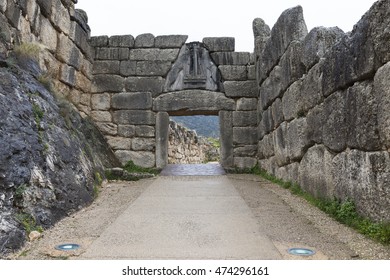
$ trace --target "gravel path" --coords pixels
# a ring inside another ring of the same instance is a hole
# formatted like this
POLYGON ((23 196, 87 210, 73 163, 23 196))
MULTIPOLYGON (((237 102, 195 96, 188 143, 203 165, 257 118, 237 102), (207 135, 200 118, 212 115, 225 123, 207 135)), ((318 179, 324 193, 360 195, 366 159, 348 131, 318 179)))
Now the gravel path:
MULTIPOLYGON (((230 181, 249 207, 256 218, 259 227, 273 243, 284 259, 303 259, 288 254, 287 249, 293 247, 303 247, 313 249, 317 252, 314 256, 304 258, 315 259, 379 259, 390 260, 390 247, 381 245, 368 239, 349 228, 338 223, 316 208, 309 204, 301 198, 293 195, 288 191, 257 176, 251 175, 227 175, 230 181)), ((156 179, 146 179, 136 182, 112 182, 104 184, 97 200, 90 206, 64 219, 51 229, 45 232, 41 238, 25 246, 21 251, 14 255, 10 259, 78 259, 93 242, 100 237, 109 226, 153 183, 156 179), (71 253, 55 250, 54 246, 63 243, 78 243, 82 248, 71 253)), ((183 176, 183 185, 186 180, 183 176)))

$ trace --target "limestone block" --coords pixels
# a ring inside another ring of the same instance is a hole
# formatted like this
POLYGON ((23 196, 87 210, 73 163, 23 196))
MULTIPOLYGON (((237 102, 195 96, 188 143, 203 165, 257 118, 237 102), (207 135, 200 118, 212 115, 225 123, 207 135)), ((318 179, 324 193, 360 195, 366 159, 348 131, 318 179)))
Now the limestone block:
POLYGON ((114 150, 130 150, 131 146, 132 140, 128 138, 118 137, 106 136, 107 143, 108 143, 110 147, 114 150))
POLYGON ((120 62, 118 61, 95 61, 93 65, 93 74, 118 74, 120 73, 119 68, 120 70, 120 62))
POLYGON ((122 137, 131 138, 135 136, 136 126, 132 125, 118 125, 118 136, 122 137))
POLYGON ((257 37, 266 38, 270 36, 270 33, 271 31, 269 27, 262 18, 255 18, 252 23, 252 27, 254 36, 255 38, 257 37))
POLYGON ((76 84, 76 78, 75 76, 76 72, 75 68, 72 67, 66 64, 62 64, 60 70, 60 75, 59 80, 72 87, 74 87, 76 84))
POLYGON ((322 143, 323 141, 323 129, 324 123, 326 119, 324 115, 323 104, 322 104, 318 106, 309 111, 307 115, 308 132, 308 136, 310 140, 316 143, 322 143))
MULTIPOLYGON (((39 35, 40 27, 40 10, 38 5, 36 1, 26 1, 27 3, 27 17, 30 23, 31 29, 31 30, 34 34, 35 35, 39 35)), ((3 1, 6 2, 5 0, 3 1)))
POLYGON ((91 46, 89 40, 90 36, 88 32, 83 29, 79 24, 78 22, 72 21, 71 24, 71 28, 69 36, 74 42, 89 61, 93 61, 94 57, 94 55, 91 51, 95 48, 91 46))
POLYGON ((82 73, 84 75, 90 80, 94 79, 93 78, 93 66, 91 62, 85 59, 82 59, 80 63, 80 70, 82 73))
POLYGON ((287 128, 287 124, 288 123, 284 122, 275 130, 273 134, 273 138, 275 154, 275 159, 278 166, 283 166, 289 163, 290 160, 288 156, 288 145, 287 132, 288 134, 287 128))
POLYGON ((90 38, 90 43, 92 47, 106 47, 108 46, 109 38, 108 36, 94 36, 90 38))
POLYGON ((52 11, 52 7, 53 1, 41 0, 36 0, 36 1, 40 7, 40 10, 43 16, 47 17, 45 18, 50 18, 52 11))
POLYGON ((126 60, 120 62, 120 75, 123 76, 127 77, 130 76, 135 76, 136 74, 137 62, 135 61, 126 60))
POLYGON ((234 157, 234 166, 238 168, 239 169, 249 169, 254 167, 257 163, 257 159, 252 157, 234 157))
POLYGON ((235 46, 235 38, 233 37, 207 37, 203 39, 203 43, 205 44, 207 49, 211 52, 230 52, 228 51, 234 52, 235 46))
POLYGON ((287 148, 288 158, 292 161, 298 161, 302 158, 309 147, 314 144, 310 141, 307 121, 306 118, 299 118, 294 120, 287 125, 287 148))
POLYGON ((114 35, 116 36, 111 36, 109 39, 109 46, 112 47, 129 48, 133 48, 135 43, 134 37, 131 35, 114 35))
POLYGON ((152 48, 150 49, 134 49, 130 50, 130 54, 129 58, 130 60, 143 61, 171 61, 171 62, 175 61, 178 56, 180 49, 160 49, 152 48))
POLYGON ((282 102, 280 98, 277 98, 272 105, 271 110, 274 127, 278 127, 284 120, 282 102))
POLYGON ((289 87, 286 91, 283 96, 282 101, 283 114, 286 121, 289 121, 295 118, 296 118, 304 112, 302 107, 302 101, 301 97, 302 93, 302 80, 298 80, 289 87))
POLYGON ((257 126, 257 115, 255 111, 236 111, 234 112, 233 113, 233 126, 238 127, 257 126))
POLYGON ((141 151, 140 152, 124 150, 118 150, 114 152, 116 153, 115 154, 121 163, 124 165, 131 160, 132 161, 137 165, 142 167, 149 168, 154 167, 156 162, 155 159, 155 155, 153 152, 149 152, 141 151))
POLYGON ((117 109, 139 110, 150 109, 152 108, 152 97, 151 93, 147 92, 148 93, 117 93, 112 96, 112 108, 117 109))
POLYGON ((6 10, 7 6, 7 0, 0 0, 0 10, 3 14, 6 10))
POLYGON ((372 82, 364 82, 360 83, 355 83, 354 86, 349 88, 346 102, 348 113, 346 122, 348 126, 348 139, 347 143, 348 147, 368 151, 376 151, 381 149, 380 135, 380 128, 378 124, 378 120, 377 115, 380 114, 378 108, 378 103, 373 92, 373 86, 372 82))
POLYGON ((62 32, 67 35, 69 35, 70 28, 71 26, 71 22, 69 12, 67 8, 63 6, 61 0, 52 0, 52 11, 51 20, 53 24, 56 28, 62 32))
POLYGON ((128 60, 130 51, 128 48, 113 48, 109 47, 109 48, 102 47, 100 48, 96 48, 95 59, 98 60, 128 60))
POLYGON ((252 158, 256 157, 258 148, 257 145, 246 145, 242 147, 235 147, 234 150, 234 157, 252 157, 252 158))
POLYGON ((80 103, 89 107, 90 107, 91 101, 91 94, 87 93, 82 93, 80 96, 80 103))
POLYGON ((90 92, 91 90, 91 81, 84 75, 79 71, 76 71, 75 74, 75 84, 76 88, 81 90, 85 92, 90 92))
POLYGON ((275 157, 270 157, 272 158, 263 159, 265 160, 260 160, 258 161, 259 167, 267 171, 267 173, 272 174, 270 175, 274 175, 276 174, 276 170, 279 168, 276 163, 275 157))
POLYGON ((160 77, 127 77, 125 85, 126 91, 133 92, 150 92, 154 95, 152 96, 155 97, 161 93, 163 92, 163 88, 166 80, 160 77))
POLYGON ((216 65, 248 65, 250 62, 250 53, 248 52, 216 52, 210 54, 211 58, 212 58, 216 65))
POLYGON ((274 141, 274 137, 273 134, 267 134, 269 135, 265 135, 263 139, 258 143, 258 155, 259 159, 264 159, 272 157, 275 155, 274 141))
POLYGON ((8 1, 7 5, 7 9, 5 14, 9 21, 13 28, 19 29, 19 26, 20 20, 22 16, 20 7, 13 1, 8 1))
POLYGON ((333 151, 338 152, 344 151, 347 145, 348 133, 349 126, 347 122, 348 108, 347 100, 346 99, 347 95, 347 91, 338 91, 325 100, 323 110, 323 115, 325 120, 323 124, 323 133, 322 131, 323 141, 324 145, 333 151))
POLYGON ((233 112, 229 111, 220 111, 219 114, 220 123, 221 147, 220 151, 221 161, 220 159, 221 165, 225 168, 234 167, 234 161, 233 152, 234 154, 233 145, 233 112))
POLYGON ((125 80, 123 77, 116 75, 95 75, 92 82, 92 92, 96 93, 107 92, 122 92, 124 85, 125 80))
POLYGON ((219 92, 215 92, 199 90, 185 90, 187 91, 182 91, 167 93, 161 95, 154 99, 153 108, 154 111, 164 111, 193 112, 217 112, 221 110, 235 110, 235 104, 234 100, 225 97, 223 93, 219 92))
POLYGON ((50 51, 54 53, 56 51, 57 47, 57 33, 55 29, 53 27, 48 19, 42 16, 41 17, 41 24, 40 22, 41 29, 40 34, 40 38, 42 42, 50 51))
POLYGON ((267 77, 269 72, 276 66, 278 62, 289 46, 292 41, 303 41, 307 34, 307 29, 303 15, 303 10, 301 6, 298 6, 284 11, 278 19, 271 31, 271 35, 265 46, 260 60, 259 75, 259 82, 261 82, 267 77))
POLYGON ((237 100, 236 105, 237 108, 235 109, 238 111, 249 111, 256 110, 257 106, 257 99, 255 98, 241 98, 237 100))
POLYGON ((112 121, 112 117, 110 112, 106 111, 92 111, 90 115, 92 119, 96 122, 110 122, 112 121))
POLYGON ((142 126, 136 126, 135 131, 135 135, 138 137, 146 137, 144 138, 151 137, 155 137, 155 127, 153 126, 144 126, 140 125, 142 126))
POLYGON ((303 44, 304 48, 302 59, 302 61, 305 65, 308 70, 314 65, 319 62, 320 59, 324 57, 327 51, 330 50, 333 45, 344 36, 344 32, 337 27, 328 28, 322 27, 314 27, 309 33, 306 37, 303 44))
POLYGON ((110 135, 115 136, 117 135, 117 131, 118 127, 116 124, 110 123, 102 123, 96 122, 96 124, 101 132, 105 135, 110 135))
POLYGON ((59 60, 72 66, 79 70, 80 68, 80 63, 82 59, 82 55, 80 51, 75 45, 69 38, 69 37, 61 33, 58 37, 58 43, 57 47, 56 56, 59 60))
POLYGON ((378 106, 377 117, 378 121, 379 131, 381 141, 386 148, 390 149, 390 110, 389 112, 390 104, 390 82, 388 77, 390 77, 390 62, 379 69, 376 74, 374 80, 374 88, 373 93, 376 99, 378 106))
POLYGON ((267 107, 271 105, 274 100, 282 95, 283 91, 283 83, 281 82, 283 78, 282 76, 283 74, 282 68, 280 66, 276 66, 272 71, 269 76, 262 84, 259 90, 259 95, 261 103, 262 109, 266 109, 267 107))
POLYGON ((252 127, 233 127, 233 143, 239 145, 253 145, 257 144, 258 141, 257 132, 256 128, 252 127))
POLYGON ((323 101, 322 86, 322 74, 321 70, 322 64, 325 60, 321 60, 321 62, 312 67, 308 73, 302 81, 302 91, 300 95, 299 102, 300 106, 298 106, 300 112, 306 112, 310 109, 319 104, 323 101))
POLYGON ((136 75, 139 76, 166 76, 171 68, 172 64, 171 62, 167 61, 138 61, 136 65, 136 75))
POLYGON ((91 101, 92 109, 95 110, 109 110, 111 107, 111 99, 110 94, 106 93, 102 93, 104 94, 92 94, 91 101))
POLYGON ((263 124, 263 128, 266 135, 267 134, 274 130, 275 126, 274 124, 274 120, 272 114, 272 107, 270 107, 265 111, 263 111, 261 123, 263 124))
POLYGON ((158 48, 181 48, 185 43, 188 38, 188 36, 186 35, 169 35, 165 36, 157 36, 155 39, 155 47, 158 48))
POLYGON ((227 81, 223 83, 225 84, 224 85, 226 96, 231 97, 243 97, 256 98, 257 96, 257 91, 256 82, 254 81, 227 81))
POLYGON ((128 125, 126 124, 135 125, 154 125, 156 120, 155 119, 156 117, 154 112, 148 111, 125 110, 124 110, 118 110, 120 111, 115 111, 113 114, 113 119, 114 123, 121 125, 128 125))
POLYGON ((156 145, 156 166, 157 168, 161 168, 165 167, 168 163, 168 151, 169 129, 169 117, 168 113, 164 112, 159 112, 158 114, 157 112, 156 123, 156 139, 155 137, 156 145))
POLYGON ((248 78, 248 80, 256 80, 256 66, 254 65, 249 65, 251 66, 247 66, 248 78))
MULTIPOLYGON (((332 163, 333 155, 322 145, 317 145, 310 148, 305 155, 302 160, 299 167, 299 176, 298 180, 301 187, 306 191, 310 193, 316 197, 327 198, 334 198, 334 186, 332 172, 332 163)), ((346 174, 344 172, 344 177, 346 174)))
POLYGON ((132 150, 137 151, 153 151, 155 148, 155 139, 147 138, 134 138, 132 141, 132 150))
POLYGON ((357 211, 363 215, 377 221, 390 221, 390 210, 389 212, 390 198, 389 186, 390 180, 390 160, 388 151, 380 152, 365 152, 357 150, 347 150, 335 156, 333 160, 332 173, 334 188, 334 192, 337 197, 343 200, 348 198, 354 200, 357 211))
POLYGON ((245 81, 248 79, 248 75, 247 68, 246 66, 226 65, 222 65, 218 67, 222 75, 222 78, 226 81, 245 81))
POLYGON ((147 34, 141 34, 136 37, 135 42, 135 48, 150 48, 154 47, 155 39, 154 35, 149 33, 145 33, 147 34))

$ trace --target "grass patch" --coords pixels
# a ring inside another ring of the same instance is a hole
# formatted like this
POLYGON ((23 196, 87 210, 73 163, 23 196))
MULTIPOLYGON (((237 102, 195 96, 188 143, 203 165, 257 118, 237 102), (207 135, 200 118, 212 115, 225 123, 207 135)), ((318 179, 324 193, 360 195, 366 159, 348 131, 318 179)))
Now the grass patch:
POLYGON ((21 223, 25 230, 26 230, 27 234, 31 233, 33 231, 37 231, 41 233, 43 232, 43 228, 42 227, 37 225, 35 218, 30 214, 26 213, 20 213, 16 215, 16 220, 20 223, 21 223))
POLYGON ((154 168, 146 168, 138 166, 132 161, 128 161, 123 167, 123 169, 127 171, 129 173, 148 173, 156 175, 159 174, 160 171, 158 169, 154 168))
POLYGON ((24 58, 30 58, 35 60, 36 61, 40 60, 39 59, 39 55, 41 51, 41 47, 39 44, 33 43, 22 43, 14 48, 14 53, 15 51, 16 56, 24 58))
POLYGON ((53 92, 53 79, 51 74, 47 73, 46 73, 38 76, 38 80, 48 91, 53 92))
POLYGON ((44 114, 44 112, 38 104, 34 103, 33 102, 32 107, 33 113, 36 124, 37 124, 38 128, 40 128, 40 124, 43 118, 44 114))
POLYGON ((353 228, 362 234, 385 245, 390 245, 390 223, 374 222, 360 215, 357 211, 354 203, 350 198, 343 201, 335 198, 331 199, 317 198, 305 191, 297 184, 295 184, 281 180, 263 170, 256 165, 253 169, 243 170, 247 173, 258 175, 286 189, 288 189, 294 194, 303 198, 313 205, 317 207, 339 222, 353 228))
POLYGON ((221 144, 220 143, 220 139, 216 138, 209 137, 208 139, 207 137, 207 141, 215 148, 220 148, 221 144))

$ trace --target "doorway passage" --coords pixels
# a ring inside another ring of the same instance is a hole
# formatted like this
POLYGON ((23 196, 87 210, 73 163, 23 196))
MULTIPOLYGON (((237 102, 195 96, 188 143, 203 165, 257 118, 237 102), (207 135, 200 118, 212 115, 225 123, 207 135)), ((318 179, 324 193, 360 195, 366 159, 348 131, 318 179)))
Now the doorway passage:
POLYGON ((218 162, 211 162, 204 164, 169 164, 164 168, 160 174, 160 176, 211 176, 226 175, 224 170, 218 162))

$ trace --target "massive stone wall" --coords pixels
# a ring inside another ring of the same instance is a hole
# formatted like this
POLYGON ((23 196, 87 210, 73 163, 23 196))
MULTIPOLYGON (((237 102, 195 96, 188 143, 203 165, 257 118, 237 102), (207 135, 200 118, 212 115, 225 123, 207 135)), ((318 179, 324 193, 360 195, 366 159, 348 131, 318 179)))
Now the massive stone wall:
POLYGON ((40 66, 46 73, 46 79, 51 78, 56 92, 70 99, 84 115, 89 114, 90 100, 90 88, 92 76, 92 63, 93 59, 90 46, 88 41, 90 36, 90 30, 87 24, 87 17, 86 13, 80 10, 76 10, 74 5, 78 0, 32 0, 26 1, 2 0, 0 3, 0 26, 1 30, 0 47, 1 53, 6 55, 17 45, 24 43, 39 43, 42 49, 39 55, 40 66))
POLYGON ((389 43, 390 1, 384 0, 375 3, 354 28, 352 32, 345 34, 338 28, 316 28, 307 33, 301 6, 284 11, 271 31, 260 18, 254 21, 254 31, 256 39, 256 75, 259 91, 258 117, 259 123, 258 131, 259 135, 258 154, 260 166, 272 174, 287 181, 297 182, 307 191, 319 197, 346 199, 352 199, 361 213, 376 220, 390 221, 390 165, 389 148, 390 138, 389 127, 390 119, 389 110, 390 86, 388 80, 390 68, 390 47, 389 43))

